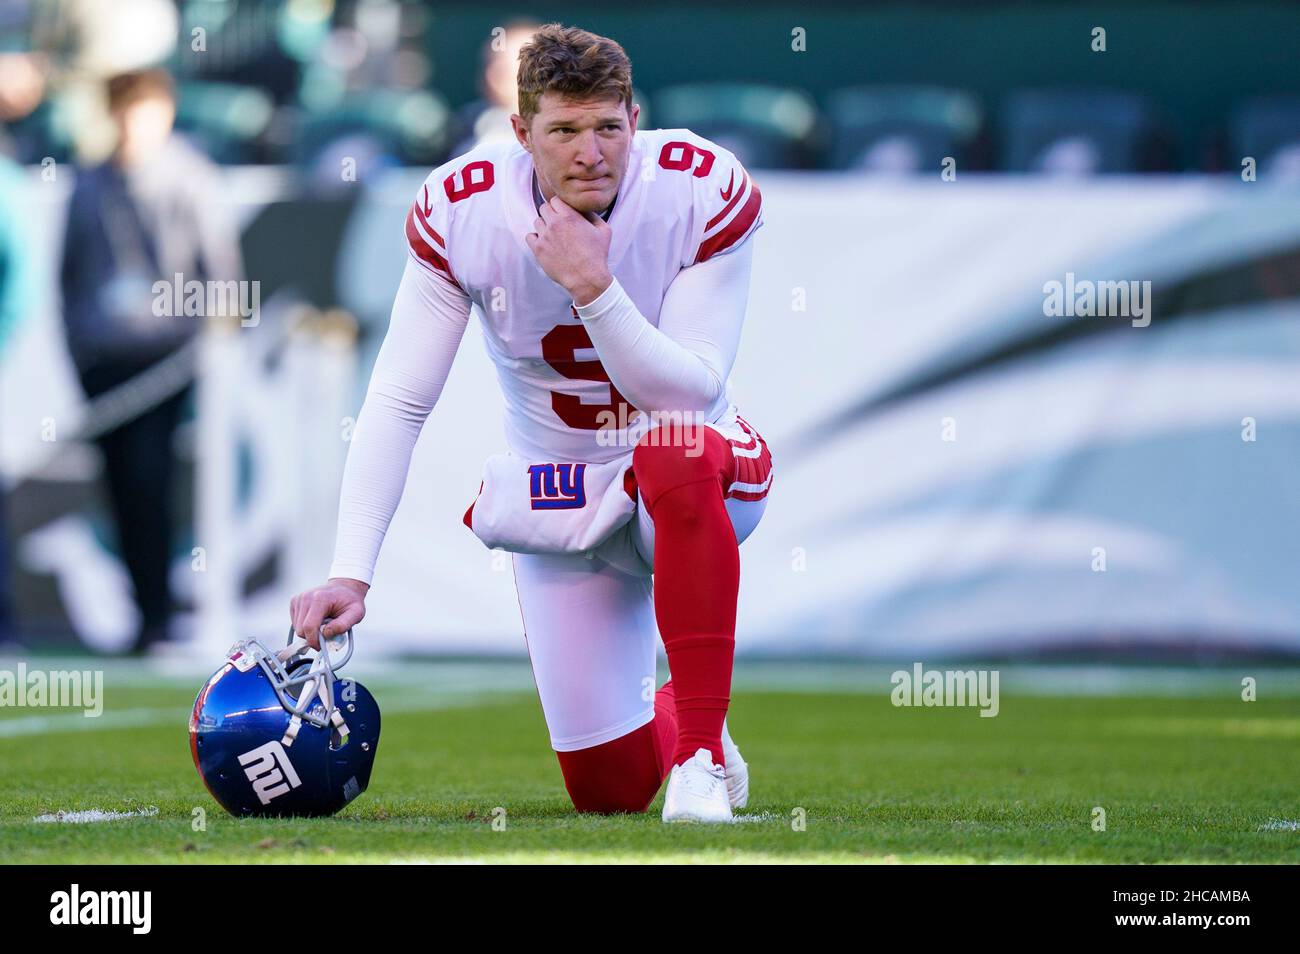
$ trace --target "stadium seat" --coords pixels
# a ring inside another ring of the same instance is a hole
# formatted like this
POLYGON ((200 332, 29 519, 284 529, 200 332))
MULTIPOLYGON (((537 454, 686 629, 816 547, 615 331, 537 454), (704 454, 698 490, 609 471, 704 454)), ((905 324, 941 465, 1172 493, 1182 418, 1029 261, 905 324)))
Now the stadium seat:
POLYGON ((261 142, 270 124, 274 111, 271 97, 258 87, 229 83, 205 81, 184 81, 177 84, 178 98, 176 128, 191 137, 214 161, 225 164, 254 162, 260 159, 261 142))
POLYGON ((1283 177, 1289 180, 1300 179, 1300 95, 1256 97, 1241 103, 1234 109, 1229 124, 1229 140, 1234 168, 1244 156, 1256 158, 1259 176, 1283 177))
POLYGON ((295 161, 304 166, 312 166, 337 143, 346 140, 402 164, 415 165, 435 164, 445 158, 452 132, 451 113, 441 96, 426 90, 373 90, 345 98, 327 110, 306 112, 292 146, 295 161))
POLYGON ((1143 96, 1101 89, 1024 89, 1009 94, 1003 104, 999 123, 1001 167, 1004 171, 1078 175, 1133 173, 1163 168, 1159 130, 1154 110, 1143 96))
POLYGON ((180 43, 169 64, 177 80, 230 83, 258 87, 280 105, 291 101, 298 91, 303 64, 310 59, 328 34, 329 4, 284 3, 279 0, 246 0, 237 4, 216 0, 181 0, 182 38, 192 41, 195 30, 203 30, 205 50, 193 50, 188 42, 180 43))
POLYGON ((833 129, 833 143, 828 165, 840 169, 856 168, 872 171, 913 173, 938 170, 944 158, 951 156, 963 167, 970 165, 986 116, 977 98, 965 91, 923 86, 855 86, 834 91, 827 99, 827 115, 833 129))
POLYGON ((821 123, 817 109, 811 97, 801 90, 741 83, 708 83, 672 86, 662 89, 655 98, 656 124, 659 128, 687 128, 731 150, 748 166, 754 168, 807 168, 815 165, 821 134, 821 123))

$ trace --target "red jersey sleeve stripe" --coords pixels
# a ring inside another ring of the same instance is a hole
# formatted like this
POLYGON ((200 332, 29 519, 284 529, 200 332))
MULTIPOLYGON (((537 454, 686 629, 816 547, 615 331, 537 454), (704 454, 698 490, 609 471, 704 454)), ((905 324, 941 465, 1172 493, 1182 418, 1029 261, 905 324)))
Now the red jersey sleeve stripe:
POLYGON ((720 212, 709 220, 706 224, 704 231, 707 233, 711 230, 729 214, 745 193, 749 181, 747 174, 742 169, 742 180, 739 188, 736 189, 735 193, 720 212))
POLYGON ((695 262, 700 263, 739 242, 750 230, 757 220, 761 207, 761 195, 757 184, 751 181, 749 198, 744 205, 727 226, 701 244, 695 262))
POLYGON ((415 211, 414 207, 408 214, 406 222, 406 235, 410 249, 419 259, 435 270, 443 274, 454 283, 456 280, 446 259, 436 251, 420 232, 415 223, 415 211))
POLYGON ((418 219, 420 225, 423 229, 425 234, 429 236, 444 255, 446 251, 446 242, 438 232, 430 225, 425 212, 417 201, 413 206, 413 211, 418 219))

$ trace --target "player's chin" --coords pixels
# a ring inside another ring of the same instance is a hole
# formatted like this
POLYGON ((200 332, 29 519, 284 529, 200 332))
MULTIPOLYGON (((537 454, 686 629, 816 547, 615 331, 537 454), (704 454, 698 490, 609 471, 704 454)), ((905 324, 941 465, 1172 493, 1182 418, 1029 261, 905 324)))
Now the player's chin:
POLYGON ((579 180, 572 180, 568 183, 567 194, 562 196, 566 203, 579 212, 600 212, 607 208, 614 199, 617 192, 617 184, 607 177, 593 182, 586 182, 579 180))

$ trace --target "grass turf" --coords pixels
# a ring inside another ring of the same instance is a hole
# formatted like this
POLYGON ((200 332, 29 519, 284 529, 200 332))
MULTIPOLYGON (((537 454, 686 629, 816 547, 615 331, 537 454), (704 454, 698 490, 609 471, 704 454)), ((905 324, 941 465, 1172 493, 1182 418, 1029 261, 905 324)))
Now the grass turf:
POLYGON ((1233 698, 1003 697, 1000 716, 981 719, 974 709, 895 709, 886 694, 751 692, 738 693, 730 720, 752 772, 748 822, 727 828, 662 825, 659 798, 645 816, 581 817, 571 811, 534 695, 514 692, 387 708, 371 789, 335 818, 318 820, 235 820, 209 798, 190 761, 185 723, 193 693, 176 688, 118 690, 109 713, 126 712, 121 724, 5 734, 4 722, 30 713, 0 711, 0 863, 239 863, 335 860, 342 862, 473 860, 494 861, 1300 862, 1300 833, 1285 824, 1300 817, 1295 770, 1300 742, 1300 698, 1244 703, 1233 698), (37 823, 36 815, 90 809, 121 811, 156 809, 156 814, 92 824, 37 823), (1094 806, 1106 811, 1106 831, 1092 830, 1094 806), (194 830, 197 810, 206 812, 206 830, 194 830), (807 815, 804 831, 793 824, 800 809, 807 815))

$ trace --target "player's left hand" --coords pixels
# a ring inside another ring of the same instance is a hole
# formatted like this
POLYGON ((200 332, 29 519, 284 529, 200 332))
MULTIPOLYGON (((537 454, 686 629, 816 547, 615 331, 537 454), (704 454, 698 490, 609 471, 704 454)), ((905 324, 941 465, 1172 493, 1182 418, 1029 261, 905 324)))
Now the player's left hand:
POLYGON ((525 240, 545 273, 554 281, 569 292, 576 304, 587 304, 600 295, 613 282, 607 263, 612 232, 608 224, 594 213, 581 214, 557 196, 541 207, 533 231, 525 240))

